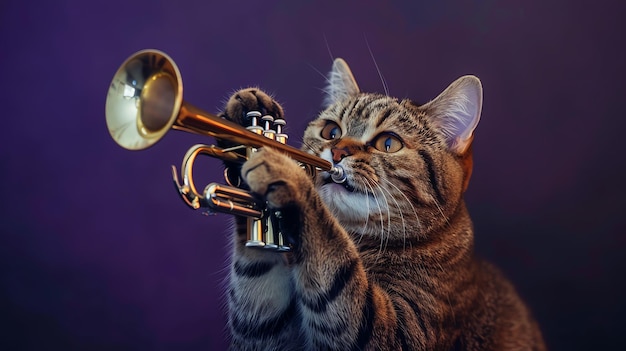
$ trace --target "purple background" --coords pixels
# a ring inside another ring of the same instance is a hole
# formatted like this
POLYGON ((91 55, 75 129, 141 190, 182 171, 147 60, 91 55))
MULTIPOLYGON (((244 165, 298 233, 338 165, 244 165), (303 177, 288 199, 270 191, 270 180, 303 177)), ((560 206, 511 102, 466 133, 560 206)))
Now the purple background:
MULTIPOLYGON (((291 145, 298 146, 303 127, 319 110, 324 73, 330 68, 331 56, 346 58, 363 90, 383 91, 368 45, 393 95, 427 102, 462 74, 477 74, 484 83, 484 108, 475 143, 475 173, 466 198, 477 228, 477 250, 505 270, 533 309, 553 350, 607 349, 624 340, 626 223, 624 219, 624 105, 626 13, 619 0, 593 2, 528 0, 506 1, 219 1, 106 1, 3 1, 0 7, 0 69, 3 124, 0 128, 1 204, 0 219, 1 349, 156 350, 220 350, 226 347, 223 295, 230 216, 205 217, 185 207, 171 185, 169 164, 179 165, 186 150, 195 142, 213 143, 211 139, 174 132, 150 150, 132 153, 119 148, 108 135, 104 117, 105 96, 112 76, 125 57, 142 48, 158 48, 172 55, 182 71, 187 101, 215 113, 233 90, 255 84, 274 94, 286 109, 291 145)), ((199 171, 209 181, 221 181, 219 161, 207 158, 199 171)))

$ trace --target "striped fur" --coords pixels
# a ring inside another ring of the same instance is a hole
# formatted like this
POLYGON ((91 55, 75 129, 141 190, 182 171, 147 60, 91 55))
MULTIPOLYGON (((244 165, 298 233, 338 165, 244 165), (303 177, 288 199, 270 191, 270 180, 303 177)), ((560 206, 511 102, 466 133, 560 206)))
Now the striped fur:
MULTIPOLYGON (((241 173, 247 186, 266 200, 269 207, 282 211, 281 228, 294 248, 290 254, 279 254, 244 247, 246 218, 237 218, 228 294, 229 322, 233 350, 545 350, 539 329, 512 286, 496 268, 474 256, 472 223, 462 197, 471 173, 471 139, 480 115, 482 89, 476 77, 462 77, 433 101, 422 106, 383 95, 361 93, 344 61, 336 62, 331 78, 341 85, 329 87, 329 106, 306 128, 303 149, 342 166, 346 170, 348 186, 332 183, 323 171, 313 181, 288 157, 270 149, 261 149, 242 166, 241 173), (402 142, 401 150, 389 153, 376 148, 376 139, 390 135, 402 142), (324 139, 322 129, 335 122, 341 137, 324 139)), ((258 89, 244 89, 234 94, 227 104, 223 116, 245 124, 241 117, 246 111, 260 108, 271 114, 282 116, 282 109, 273 99, 258 89)))

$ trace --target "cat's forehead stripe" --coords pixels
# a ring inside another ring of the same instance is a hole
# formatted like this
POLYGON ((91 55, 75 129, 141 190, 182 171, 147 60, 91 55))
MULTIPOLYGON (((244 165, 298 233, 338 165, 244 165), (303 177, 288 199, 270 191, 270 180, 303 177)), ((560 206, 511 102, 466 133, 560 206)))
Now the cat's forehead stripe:
POLYGON ((344 116, 349 115, 354 108, 358 103, 361 100, 357 98, 358 99, 354 99, 353 103, 345 104, 339 115, 338 113, 339 121, 342 121, 344 117, 344 116))
POLYGON ((382 125, 382 124, 394 111, 395 110, 391 107, 389 107, 383 111, 382 112, 379 116, 377 121, 375 125, 377 129, 378 128, 382 125))
POLYGON ((362 95, 358 97, 352 102, 347 104, 345 108, 340 116, 340 120, 347 116, 351 116, 351 120, 355 122, 359 120, 367 119, 371 117, 372 113, 382 106, 388 105, 387 103, 375 96, 362 95))
POLYGON ((395 116, 399 106, 396 100, 387 96, 379 95, 363 95, 356 98, 356 103, 348 104, 352 108, 345 110, 344 115, 350 117, 345 125, 349 134, 354 135, 358 135, 366 139, 371 138, 376 133, 378 128, 391 116, 395 116))
POLYGON ((358 118, 362 116, 365 109, 371 104, 373 100, 371 97, 367 96, 362 96, 357 100, 360 102, 353 106, 353 108, 349 113, 352 117, 354 119, 358 118))

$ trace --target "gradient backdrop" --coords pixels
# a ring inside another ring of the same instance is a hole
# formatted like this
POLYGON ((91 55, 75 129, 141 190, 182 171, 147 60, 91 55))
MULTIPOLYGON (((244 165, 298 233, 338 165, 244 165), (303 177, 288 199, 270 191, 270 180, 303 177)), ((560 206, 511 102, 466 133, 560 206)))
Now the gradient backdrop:
MULTIPOLYGON (((144 48, 158 48, 172 55, 183 73, 186 100, 215 113, 233 90, 255 84, 275 94, 286 108, 291 145, 298 146, 304 125, 318 113, 325 74, 335 56, 347 59, 363 91, 384 91, 374 58, 392 94, 426 102, 463 74, 477 74, 485 88, 483 116, 475 141, 475 173, 466 198, 477 229, 477 251, 502 267, 532 307, 553 350, 615 349, 623 340, 625 310, 626 227, 624 217, 624 149, 626 33, 624 5, 618 0, 586 2, 565 0, 367 1, 98 1, 62 0, 54 1, 3 1, 0 5, 0 92, 3 121, 0 127, 0 264, 0 350, 222 350, 227 347, 223 295, 230 216, 222 215, 206 217, 187 208, 172 188, 169 165, 179 165, 185 152, 193 143, 214 141, 174 131, 147 152, 126 152, 109 138, 104 116, 105 96, 114 71, 131 53, 144 48)), ((199 171, 208 181, 221 181, 219 161, 207 158, 199 171)))

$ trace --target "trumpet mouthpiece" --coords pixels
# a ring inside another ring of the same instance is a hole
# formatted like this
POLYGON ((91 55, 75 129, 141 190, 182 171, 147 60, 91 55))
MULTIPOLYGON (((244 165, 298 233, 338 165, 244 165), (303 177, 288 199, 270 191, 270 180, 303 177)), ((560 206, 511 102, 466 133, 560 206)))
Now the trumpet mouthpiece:
POLYGON ((331 179, 336 183, 340 184, 346 181, 346 177, 344 169, 339 165, 334 165, 329 172, 331 176, 331 179))

